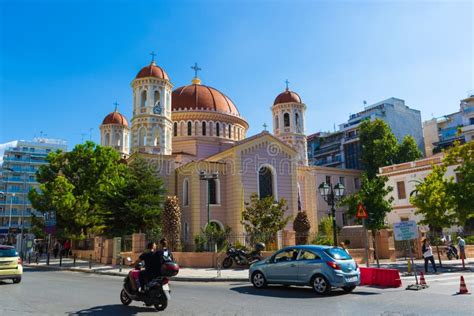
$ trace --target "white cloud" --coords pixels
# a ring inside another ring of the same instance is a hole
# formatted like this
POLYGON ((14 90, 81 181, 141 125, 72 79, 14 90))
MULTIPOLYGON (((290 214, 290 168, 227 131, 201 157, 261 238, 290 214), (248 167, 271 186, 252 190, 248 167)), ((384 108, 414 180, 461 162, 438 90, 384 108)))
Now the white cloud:
POLYGON ((17 145, 18 141, 12 141, 2 144, 0 144, 0 165, 4 164, 3 163, 3 158, 5 149, 6 149, 10 147, 15 147, 17 145))

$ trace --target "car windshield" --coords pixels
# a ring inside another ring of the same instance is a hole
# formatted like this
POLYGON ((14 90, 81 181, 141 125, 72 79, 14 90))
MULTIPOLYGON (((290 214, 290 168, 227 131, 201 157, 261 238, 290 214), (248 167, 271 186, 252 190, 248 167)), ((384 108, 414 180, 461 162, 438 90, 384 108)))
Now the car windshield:
POLYGON ((352 258, 344 249, 334 247, 336 248, 330 248, 323 250, 332 258, 338 260, 351 260, 352 258))
POLYGON ((14 257, 18 256, 18 254, 15 249, 0 249, 0 257, 14 257))

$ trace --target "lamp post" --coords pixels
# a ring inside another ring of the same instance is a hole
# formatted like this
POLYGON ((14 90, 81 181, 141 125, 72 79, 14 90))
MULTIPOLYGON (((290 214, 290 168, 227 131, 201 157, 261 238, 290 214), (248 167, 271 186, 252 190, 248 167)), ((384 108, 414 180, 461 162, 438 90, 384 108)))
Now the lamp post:
POLYGON ((337 239, 335 209, 335 204, 343 198, 345 189, 341 183, 338 183, 334 186, 325 182, 324 182, 319 185, 318 189, 320 193, 324 199, 331 208, 332 219, 333 223, 333 245, 337 248, 337 239))
POLYGON ((213 180, 218 179, 218 172, 214 172, 211 174, 206 174, 205 171, 201 171, 200 170, 199 175, 200 180, 205 181, 207 181, 207 189, 208 193, 207 202, 207 225, 211 224, 210 223, 210 200, 211 196, 210 187, 210 181, 215 181, 213 180))

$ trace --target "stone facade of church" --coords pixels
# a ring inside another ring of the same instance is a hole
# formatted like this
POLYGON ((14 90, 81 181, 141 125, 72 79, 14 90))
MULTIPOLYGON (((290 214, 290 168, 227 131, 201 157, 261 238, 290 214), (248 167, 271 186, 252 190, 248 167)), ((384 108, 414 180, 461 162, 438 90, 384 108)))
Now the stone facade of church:
MULTIPOLYGON (((107 115, 100 126, 102 145, 113 147, 130 161, 140 155, 155 166, 164 180, 168 194, 178 196, 182 209, 182 238, 187 249, 193 249, 194 238, 208 222, 208 187, 210 192, 210 221, 222 227, 226 225, 230 226, 233 234, 244 234, 241 216, 245 203, 253 192, 262 197, 271 195, 276 199, 284 198, 288 204, 287 214, 294 218, 299 210, 307 211, 312 224, 312 232, 316 232, 321 218, 327 216, 329 208, 317 191, 318 185, 326 180, 334 183, 343 182, 348 194, 358 190, 360 171, 334 168, 308 166, 307 149, 305 130, 305 105, 298 94, 287 89, 276 97, 271 108, 273 127, 273 134, 265 131, 247 138, 248 124, 230 98, 218 90, 205 85, 195 75, 191 84, 174 89, 167 73, 153 61, 140 70, 131 84, 133 95, 133 115, 130 128, 126 118, 116 110, 107 115), (203 172, 207 175, 216 175, 216 179, 203 182, 199 174, 203 172)), ((349 224, 342 209, 338 209, 336 215, 338 226, 349 224)), ((283 232, 290 235, 292 231, 292 220, 283 232)))

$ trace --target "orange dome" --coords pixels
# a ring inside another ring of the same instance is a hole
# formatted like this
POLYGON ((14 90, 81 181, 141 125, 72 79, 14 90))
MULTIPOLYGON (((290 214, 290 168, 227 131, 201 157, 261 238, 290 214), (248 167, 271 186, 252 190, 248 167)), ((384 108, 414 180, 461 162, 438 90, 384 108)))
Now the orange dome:
POLYGON ((302 103, 300 96, 295 92, 291 91, 287 89, 283 92, 279 94, 276 98, 274 102, 274 105, 282 103, 302 103))
POLYGON ((136 77, 136 79, 148 77, 153 77, 166 80, 170 80, 168 75, 162 68, 158 66, 153 62, 151 64, 142 68, 138 73, 136 77))
POLYGON ((124 115, 116 111, 114 111, 106 116, 103 121, 102 124, 115 124, 122 125, 128 127, 128 122, 124 115))
POLYGON ((191 84, 191 85, 180 87, 176 89, 172 92, 172 110, 186 109, 191 110, 201 110, 201 109, 213 111, 240 116, 239 112, 233 102, 225 95, 221 92, 211 87, 199 84, 191 84))

